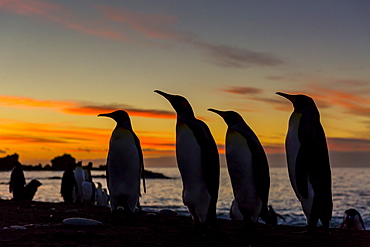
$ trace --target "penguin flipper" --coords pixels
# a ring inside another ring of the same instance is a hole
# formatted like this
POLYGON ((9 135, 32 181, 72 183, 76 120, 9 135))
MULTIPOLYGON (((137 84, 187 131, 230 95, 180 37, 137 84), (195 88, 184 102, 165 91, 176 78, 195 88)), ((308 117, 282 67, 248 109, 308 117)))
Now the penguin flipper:
POLYGON ((207 125, 201 120, 195 119, 197 121, 193 121, 186 123, 193 132, 202 151, 201 155, 202 163, 202 170, 205 171, 203 175, 204 175, 207 187, 212 197, 216 196, 217 198, 219 186, 219 172, 220 174, 219 158, 217 146, 207 125))
POLYGON ((130 131, 134 137, 136 147, 138 151, 140 160, 140 171, 141 177, 143 180, 143 188, 145 194, 146 192, 146 186, 144 170, 143 154, 142 151, 139 138, 137 136, 131 129, 130 131))
POLYGON ((218 198, 219 184, 220 171, 219 156, 217 146, 207 125, 201 120, 195 119, 196 120, 186 122, 186 123, 193 133, 196 138, 197 142, 201 148, 201 159, 203 174, 207 189, 211 197, 211 199, 207 218, 215 221, 216 217, 216 206, 218 198))
POLYGON ((309 171, 310 161, 312 157, 312 153, 311 155, 308 148, 306 145, 301 145, 297 156, 295 169, 296 181, 297 188, 299 193, 302 197, 307 198, 308 196, 308 187, 309 171))
POLYGON ((258 138, 249 126, 246 125, 242 127, 246 127, 249 131, 245 131, 244 129, 240 128, 232 128, 236 131, 242 135, 247 141, 248 146, 253 154, 252 159, 253 174, 256 179, 257 194, 263 203, 263 207, 267 209, 268 198, 270 187, 270 180, 268 160, 267 159, 266 154, 258 138))

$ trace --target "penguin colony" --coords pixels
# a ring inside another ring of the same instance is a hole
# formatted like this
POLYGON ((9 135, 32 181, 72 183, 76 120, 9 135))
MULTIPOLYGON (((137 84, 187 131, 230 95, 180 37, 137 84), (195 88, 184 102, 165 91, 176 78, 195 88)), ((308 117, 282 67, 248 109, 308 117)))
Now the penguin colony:
MULTIPOLYGON (((301 205, 306 218, 309 232, 315 231, 320 220, 325 231, 328 231, 333 209, 331 185, 331 171, 325 134, 320 121, 320 115, 314 101, 311 97, 299 94, 295 95, 277 92, 277 94, 289 100, 293 104, 294 110, 289 120, 288 130, 285 143, 288 169, 291 185, 301 205)), ((218 196, 220 173, 219 155, 216 143, 207 125, 195 117, 193 110, 187 99, 179 95, 175 95, 156 90, 154 92, 164 97, 171 105, 177 114, 176 127, 176 158, 183 185, 182 199, 191 214, 196 232, 204 234, 209 226, 216 227, 216 207, 218 196)), ((242 220, 245 231, 255 231, 259 217, 267 224, 277 225, 277 218, 285 219, 280 215, 276 213, 268 202, 270 183, 269 167, 265 152, 257 136, 244 120, 241 115, 233 111, 223 111, 210 108, 208 110, 217 114, 224 120, 227 126, 225 143, 227 166, 232 186, 234 197, 230 211, 231 219, 242 220)), ((139 204, 139 198, 141 194, 140 181, 143 180, 144 193, 146 192, 144 175, 143 155, 139 140, 132 127, 128 113, 122 110, 118 110, 111 113, 105 113, 98 115, 110 118, 116 122, 116 126, 111 135, 107 160, 107 183, 110 197, 112 214, 122 209, 125 214, 132 215, 139 204)), ((61 193, 67 203, 72 200, 71 188, 73 188, 73 198, 74 202, 94 203, 100 206, 108 206, 109 198, 105 189, 99 183, 97 189, 92 181, 90 173, 83 170, 80 163, 73 172, 69 168, 65 184, 74 183, 63 195, 63 180, 61 193)), ((360 214, 355 210, 346 210, 342 228, 349 229, 365 229, 360 214)))

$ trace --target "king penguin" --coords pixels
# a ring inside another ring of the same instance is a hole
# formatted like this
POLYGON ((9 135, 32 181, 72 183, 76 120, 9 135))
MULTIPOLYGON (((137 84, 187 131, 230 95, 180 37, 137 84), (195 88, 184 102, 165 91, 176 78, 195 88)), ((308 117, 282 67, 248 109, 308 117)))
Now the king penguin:
MULTIPOLYGON (((122 110, 118 110, 111 113, 98 115, 112 118, 117 124, 111 135, 108 154, 106 175, 108 188, 111 199, 111 211, 115 213, 118 207, 123 207, 125 214, 133 215, 135 207, 139 199, 140 191, 140 179, 143 173, 144 168, 142 151, 139 140, 132 128, 130 118, 127 112, 122 110)), ((144 192, 146 191, 144 181, 144 192)))
POLYGON ((82 162, 78 162, 75 169, 74 174, 77 186, 75 187, 74 200, 75 203, 81 203, 82 201, 83 193, 82 184, 85 180, 84 171, 82 167, 82 162))
POLYGON ((182 196, 184 205, 187 206, 194 222, 195 229, 201 233, 205 233, 208 223, 215 224, 216 218, 216 205, 218 197, 220 170, 219 158, 217 146, 208 127, 203 121, 196 119, 191 106, 186 98, 178 95, 172 95, 158 90, 154 91, 166 98, 171 104, 177 114, 176 133, 176 157, 179 170, 181 175, 183 186, 183 191, 182 196))
POLYGON ((355 209, 351 208, 352 209, 349 209, 344 212, 343 221, 343 222, 340 228, 342 229, 355 230, 366 230, 363 220, 360 213, 355 209))
POLYGON ((258 138, 250 127, 246 124, 241 115, 234 111, 223 111, 212 109, 207 109, 216 113, 222 117, 228 126, 226 134, 226 157, 228 170, 230 177, 234 195, 237 206, 243 217, 244 228, 250 232, 256 229, 258 217, 260 217, 268 224, 268 201, 270 182, 269 168, 267 158, 264 150, 258 138))
POLYGON ((287 158, 289 178, 294 191, 297 197, 300 201, 307 220, 308 228, 308 233, 316 230, 319 218, 326 232, 328 231, 332 215, 333 204, 332 200, 331 177, 331 172, 327 145, 324 130, 320 122, 320 115, 313 99, 308 96, 299 94, 293 95, 277 92, 277 94, 290 100, 293 104, 294 110, 290 117, 288 131, 285 142, 287 158))

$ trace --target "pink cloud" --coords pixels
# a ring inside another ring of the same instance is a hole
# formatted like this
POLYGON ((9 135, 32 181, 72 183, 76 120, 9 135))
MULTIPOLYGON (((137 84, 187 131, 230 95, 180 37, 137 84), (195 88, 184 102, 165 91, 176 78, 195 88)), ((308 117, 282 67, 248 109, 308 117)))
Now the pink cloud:
POLYGON ((370 99, 366 98, 362 96, 358 93, 353 93, 349 91, 345 90, 330 89, 321 87, 314 86, 312 87, 315 91, 313 97, 318 100, 326 101, 328 106, 339 106, 345 109, 345 113, 362 116, 370 117, 370 99))
POLYGON ((139 32, 145 36, 152 39, 173 40, 178 40, 187 36, 191 33, 182 32, 175 29, 173 27, 177 22, 177 18, 173 16, 157 14, 149 14, 141 12, 131 10, 123 8, 119 8, 105 5, 100 5, 96 8, 104 14, 106 18, 115 22, 126 24, 130 28, 135 31, 139 32))
POLYGON ((89 22, 85 21, 80 17, 84 17, 81 14, 77 15, 73 10, 63 5, 46 3, 41 1, 15 0, 10 1, 8 0, 0 0, 0 8, 9 12, 30 16, 41 17, 59 24, 63 27, 68 29, 72 29, 83 33, 100 37, 112 40, 125 41, 130 40, 124 36, 123 33, 112 29, 108 23, 103 21, 97 21, 89 22))

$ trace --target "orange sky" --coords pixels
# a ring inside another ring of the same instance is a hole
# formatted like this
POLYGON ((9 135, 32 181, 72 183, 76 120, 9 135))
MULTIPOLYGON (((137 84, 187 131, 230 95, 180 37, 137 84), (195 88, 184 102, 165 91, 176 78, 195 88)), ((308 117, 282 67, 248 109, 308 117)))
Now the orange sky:
MULTIPOLYGON (((235 110, 241 114, 260 139, 268 155, 284 159, 284 141, 292 105, 286 100, 276 95, 276 91, 307 94, 314 98, 319 108, 334 166, 370 164, 370 75, 369 46, 370 34, 369 3, 338 2, 331 0, 324 3, 288 1, 280 1, 276 4, 240 1, 236 4, 210 1, 191 2, 137 1, 126 2, 106 1, 102 2, 86 1, 82 2, 47 0, 0 0, 0 121, 0 158, 17 152, 23 164, 48 164, 54 157, 67 153, 84 162, 92 161, 96 165, 104 164, 110 135, 115 125, 112 119, 96 117, 101 113, 106 113, 119 109, 126 110, 131 117, 133 127, 140 139, 147 165, 174 166, 175 114, 168 102, 153 92, 157 89, 186 97, 192 105, 196 116, 207 123, 218 144, 220 153, 224 154, 225 122, 206 109, 235 110), (337 157, 356 157, 345 160, 337 157)), ((271 166, 276 165, 271 158, 271 166)))

